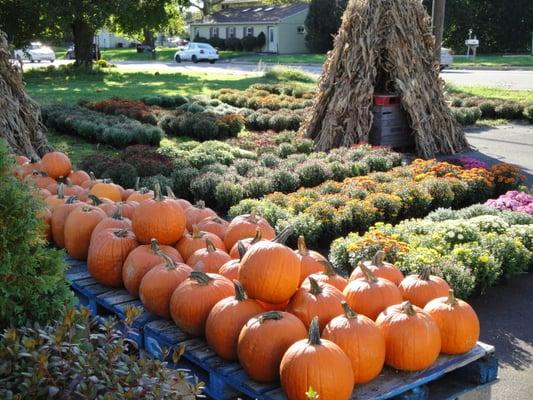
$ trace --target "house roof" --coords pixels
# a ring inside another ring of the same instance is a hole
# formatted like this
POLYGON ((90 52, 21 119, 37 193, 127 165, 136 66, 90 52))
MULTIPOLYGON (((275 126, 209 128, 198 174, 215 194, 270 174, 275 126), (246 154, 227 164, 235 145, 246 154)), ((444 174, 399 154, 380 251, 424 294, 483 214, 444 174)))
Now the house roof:
POLYGON ((207 16, 200 20, 194 21, 190 24, 228 23, 240 23, 244 22, 257 23, 268 23, 277 22, 287 17, 299 13, 309 8, 308 4, 300 3, 296 3, 292 4, 287 4, 276 6, 263 6, 251 7, 231 8, 223 10, 207 16))

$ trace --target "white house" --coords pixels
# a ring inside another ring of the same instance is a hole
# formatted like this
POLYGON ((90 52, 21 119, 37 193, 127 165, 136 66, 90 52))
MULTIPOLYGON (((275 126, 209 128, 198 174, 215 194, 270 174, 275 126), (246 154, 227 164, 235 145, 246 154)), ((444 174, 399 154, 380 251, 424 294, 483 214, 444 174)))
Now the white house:
POLYGON ((118 36, 115 34, 109 31, 104 28, 97 32, 95 36, 95 43, 99 45, 101 49, 102 48, 115 48, 122 44, 122 47, 128 47, 132 43, 136 43, 136 41, 128 38, 118 36))

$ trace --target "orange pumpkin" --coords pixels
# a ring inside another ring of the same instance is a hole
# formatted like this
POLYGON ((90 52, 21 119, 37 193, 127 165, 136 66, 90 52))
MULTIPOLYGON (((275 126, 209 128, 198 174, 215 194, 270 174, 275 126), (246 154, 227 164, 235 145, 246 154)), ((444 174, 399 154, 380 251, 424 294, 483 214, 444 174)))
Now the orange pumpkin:
POLYGON ((37 217, 42 220, 44 225, 44 229, 43 230, 42 229, 43 235, 49 243, 52 243, 53 239, 51 228, 51 219, 52 213, 49 209, 45 208, 43 208, 37 213, 37 217))
POLYGON ((187 227, 188 231, 192 230, 193 225, 196 225, 205 218, 217 216, 216 212, 209 208, 205 207, 205 203, 202 201, 198 201, 194 206, 188 207, 185 211, 187 223, 187 227))
POLYGON ((280 372, 281 384, 288 400, 307 400, 306 392, 311 388, 324 399, 347 400, 351 398, 354 384, 354 377, 351 371, 351 364, 350 360, 340 347, 331 341, 320 338, 320 332, 317 317, 312 322, 309 329, 309 338, 298 341, 291 346, 283 356, 280 366, 280 372))
POLYGON ((182 237, 185 231, 185 216, 183 210, 180 205, 173 200, 169 199, 164 199, 161 194, 159 184, 155 185, 154 199, 147 200, 140 203, 133 213, 132 222, 133 229, 139 241, 144 244, 149 244, 154 237, 160 243, 166 245, 173 245, 182 237))
POLYGON ((66 184, 64 188, 64 195, 67 196, 81 196, 84 191, 84 190, 81 186, 73 185, 69 178, 66 179, 66 184))
POLYGON ((34 193, 37 195, 43 200, 52 195, 51 192, 46 189, 39 189, 34 193))
POLYGON ((239 259, 232 259, 228 261, 220 267, 218 273, 224 276, 232 281, 238 279, 238 272, 243 255, 244 257, 245 251, 243 244, 239 241, 237 244, 239 253, 239 259))
POLYGON ((219 238, 224 239, 226 229, 229 224, 228 222, 224 220, 217 216, 209 217, 202 220, 197 224, 198 228, 202 231, 212 233, 218 236, 219 238))
POLYGON ((20 155, 19 155, 15 157, 16 164, 18 165, 22 165, 30 163, 31 161, 30 159, 24 156, 20 155))
POLYGON ((208 232, 204 232, 200 231, 196 225, 194 225, 191 233, 186 233, 180 240, 175 247, 186 260, 197 250, 205 247, 205 239, 209 238, 216 248, 221 250, 226 251, 223 241, 216 235, 208 232))
POLYGON ((150 245, 141 245, 132 251, 125 260, 122 271, 122 277, 124 285, 130 294, 135 295, 139 294, 139 287, 144 275, 154 267, 162 262, 160 252, 171 258, 176 263, 183 263, 183 259, 177 250, 170 246, 160 245, 154 238, 150 245))
POLYGON ((54 179, 61 177, 65 177, 69 175, 71 171, 72 167, 71 161, 64 153, 58 152, 51 152, 44 155, 41 161, 41 166, 43 171, 50 177, 54 179))
POLYGON ((205 247, 197 250, 187 259, 187 264, 197 271, 218 273, 220 267, 230 260, 231 262, 231 257, 226 252, 216 248, 210 239, 206 237, 205 242, 205 247))
POLYGON ((229 280, 218 274, 208 274, 198 271, 193 271, 188 278, 178 286, 172 295, 170 303, 171 316, 178 327, 187 333, 192 335, 199 336, 204 334, 206 321, 211 310, 216 303, 226 297, 231 296, 234 291, 233 285, 229 280))
POLYGON ((112 228, 115 229, 124 229, 131 230, 131 220, 122 217, 121 211, 120 207, 116 207, 116 211, 111 217, 107 217, 102 220, 98 224, 94 229, 91 236, 91 240, 103 230, 112 228))
POLYGON ((266 240, 272 240, 277 236, 274 230, 267 220, 256 215, 254 210, 249 214, 238 216, 231 221, 226 230, 224 241, 226 248, 231 249, 235 244, 239 240, 255 236, 258 229, 260 230, 262 238, 266 240))
POLYGON ((311 322, 316 315, 318 319, 321 331, 330 320, 343 312, 341 304, 345 299, 343 294, 336 288, 326 283, 319 283, 311 277, 309 279, 310 287, 300 287, 291 299, 287 307, 287 311, 295 315, 309 328, 311 322))
POLYGON ((87 202, 90 202, 90 204, 97 207, 101 209, 105 212, 107 213, 110 207, 112 207, 114 211, 116 207, 113 207, 115 204, 116 203, 109 199, 108 198, 102 197, 101 198, 93 194, 88 194, 87 197, 87 202))
POLYGON ((323 338, 331 341, 339 346, 345 353, 351 361, 355 384, 362 384, 370 381, 379 375, 383 368, 385 357, 385 340, 380 330, 371 319, 363 315, 355 313, 345 301, 342 305, 345 314, 333 318, 326 326, 322 332, 323 338))
POLYGON ((470 305, 462 300, 456 299, 453 290, 450 290, 448 297, 440 297, 432 300, 425 305, 424 311, 428 313, 438 325, 441 336, 441 352, 448 354, 461 354, 469 351, 474 348, 479 338, 480 330, 479 320, 476 313, 470 305))
POLYGON ((101 182, 93 185, 90 189, 89 193, 96 196, 102 198, 100 197, 106 198, 114 202, 118 202, 122 201, 122 198, 120 188, 116 185, 112 183, 105 182, 101 182))
POLYGON ((300 261, 300 266, 301 270, 300 275, 300 285, 310 274, 318 273, 324 271, 323 261, 327 259, 319 253, 315 251, 309 250, 306 245, 304 236, 300 235, 298 239, 298 249, 296 250, 296 254, 300 261))
POLYGON ((269 303, 277 304, 289 300, 296 291, 298 287, 300 276, 300 261, 293 251, 289 248, 275 241, 262 241, 249 248, 241 262, 239 270, 239 280, 250 297, 269 303))
POLYGON ((409 301, 390 306, 377 317, 376 324, 384 336, 386 345, 386 354, 385 363, 394 368, 406 371, 419 371, 427 368, 435 362, 441 350, 441 339, 438 325, 431 316, 420 308, 412 305, 409 301))
POLYGON ((307 334, 304 324, 295 316, 287 312, 269 311, 252 318, 244 325, 239 335, 238 344, 238 358, 241 365, 248 375, 253 379, 260 382, 269 382, 276 381, 279 377, 280 364, 283 356, 289 347, 299 340, 304 339, 307 334))
POLYGON ((405 300, 409 300, 413 304, 422 308, 430 301, 436 298, 447 296, 450 288, 444 279, 437 276, 430 275, 430 269, 425 267, 419 275, 409 275, 400 283, 399 288, 402 295, 405 300))
POLYGON ((110 205, 106 205, 105 209, 102 207, 108 216, 110 216, 114 214, 116 207, 120 207, 123 217, 131 220, 131 219, 136 208, 137 206, 138 208, 139 203, 135 202, 121 202, 110 205))
MULTIPOLYGON (((327 283, 335 287, 341 291, 343 291, 347 285, 347 280, 340 275, 336 274, 333 267, 329 261, 327 259, 320 261, 324 267, 324 271, 310 275, 308 275, 318 282, 322 282, 327 283)), ((308 279, 305 279, 301 286, 309 287, 310 284, 308 279)))
POLYGON ((54 241, 55 245, 59 248, 64 248, 65 246, 64 232, 65 226, 66 221, 71 212, 76 208, 80 207, 84 204, 77 201, 76 197, 69 197, 64 204, 60 205, 54 209, 52 214, 51 221, 51 226, 52 234, 54 241))
POLYGON ((249 319, 263 312, 263 309, 257 301, 246 297, 244 290, 238 281, 234 280, 235 292, 235 296, 222 299, 212 308, 207 319, 205 328, 206 340, 214 351, 221 357, 227 360, 236 360, 239 335, 242 328, 249 319))
POLYGON ((251 246, 260 241, 263 240, 262 238, 260 229, 257 229, 255 237, 247 238, 239 240, 234 244, 229 253, 232 258, 242 258, 241 253, 244 250, 244 255, 251 246))
POLYGON ((91 172, 89 173, 90 179, 83 182, 82 183, 80 186, 85 189, 90 189, 98 183, 102 183, 104 181, 100 179, 96 179, 96 178, 93 172, 91 172))
POLYGON ((263 302, 264 301, 257 300, 257 301, 262 307, 264 311, 286 311, 287 307, 289 303, 289 300, 286 301, 281 303, 276 303, 278 304, 263 302))
POLYGON ((350 307, 357 312, 375 320, 381 311, 392 305, 402 303, 402 298, 401 293, 396 285, 387 279, 375 277, 363 263, 360 263, 359 266, 365 274, 365 278, 360 278, 353 281, 347 285, 343 292, 350 307))
POLYGON ((158 316, 165 318, 170 318, 170 299, 175 289, 183 282, 187 279, 192 271, 190 267, 182 263, 177 263, 170 257, 161 252, 157 253, 161 258, 159 263, 148 271, 142 279, 139 288, 139 296, 145 308, 150 312, 158 316))
POLYGON ((22 180, 26 180, 25 178, 32 175, 32 174, 36 173, 36 174, 40 172, 40 164, 38 163, 29 163, 18 166, 15 167, 15 174, 18 178, 22 180))
POLYGON ((127 256, 133 249, 139 245, 132 231, 125 229, 110 228, 100 231, 91 241, 88 253, 87 264, 89 272, 96 281, 104 285, 114 287, 119 287, 123 285, 122 280, 122 267, 127 256))
POLYGON ((144 187, 137 190, 139 191, 134 191, 127 199, 128 203, 130 201, 135 201, 139 203, 140 203, 146 200, 152 199, 154 196, 154 192, 144 187))
POLYGON ((98 223, 106 217, 105 213, 100 209, 96 207, 88 205, 81 205, 83 206, 74 208, 67 217, 64 228, 64 233, 65 247, 69 255, 74 258, 80 260, 86 260, 88 253, 91 236, 92 232, 98 223))
POLYGON ((53 211, 56 207, 60 205, 65 203, 66 199, 64 193, 64 184, 60 183, 59 186, 57 195, 53 195, 46 198, 45 201, 49 209, 53 211))
MULTIPOLYGON (((378 251, 373 258, 372 261, 365 261, 364 263, 367 268, 377 277, 387 279, 397 285, 404 279, 402 272, 395 266, 391 264, 384 261, 385 253, 384 251, 378 251)), ((357 266, 352 272, 349 281, 364 277, 363 271, 357 266)))
POLYGON ((188 208, 192 206, 192 204, 188 201, 184 199, 180 199, 176 198, 176 197, 172 190, 169 186, 166 186, 167 196, 167 198, 173 199, 181 205, 184 211, 188 209, 188 208))
POLYGON ((52 178, 48 176, 43 172, 37 172, 35 171, 24 178, 25 183, 26 182, 32 182, 40 189, 45 189, 52 184, 53 184, 57 182, 52 178))
POLYGON ((73 171, 68 175, 68 179, 72 182, 73 185, 81 186, 84 182, 88 181, 91 179, 90 175, 86 172, 82 170, 77 170, 79 171, 73 171))

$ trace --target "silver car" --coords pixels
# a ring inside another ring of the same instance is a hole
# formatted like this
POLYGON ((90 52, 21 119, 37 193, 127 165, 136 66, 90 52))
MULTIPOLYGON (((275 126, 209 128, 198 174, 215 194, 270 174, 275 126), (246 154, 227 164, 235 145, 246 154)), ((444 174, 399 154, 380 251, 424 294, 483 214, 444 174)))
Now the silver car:
POLYGON ((54 51, 50 47, 42 45, 40 42, 32 42, 29 47, 23 49, 19 49, 15 50, 14 54, 16 59, 21 60, 26 59, 33 63, 33 62, 38 61, 36 62, 47 61, 54 62, 56 57, 54 51))
POLYGON ((440 69, 442 70, 452 65, 453 63, 453 54, 454 54, 452 50, 447 48, 441 48, 440 63, 440 69))
POLYGON ((176 52, 174 57, 176 62, 180 63, 183 61, 192 61, 193 63, 197 63, 200 61, 208 61, 213 64, 219 59, 219 55, 217 50, 209 44, 205 43, 199 43, 191 42, 181 49, 176 52))

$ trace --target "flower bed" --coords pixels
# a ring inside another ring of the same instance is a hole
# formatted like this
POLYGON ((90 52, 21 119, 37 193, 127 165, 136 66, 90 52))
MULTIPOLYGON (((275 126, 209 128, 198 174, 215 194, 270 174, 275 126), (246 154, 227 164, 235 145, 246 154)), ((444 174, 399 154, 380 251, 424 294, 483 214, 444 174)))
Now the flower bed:
POLYGON ((364 176, 346 179, 342 182, 328 181, 314 188, 302 189, 290 194, 274 193, 261 200, 246 199, 228 211, 231 216, 247 212, 255 208, 273 224, 281 227, 288 223, 295 225, 295 234, 304 234, 310 243, 324 245, 339 236, 352 231, 364 232, 377 221, 389 222, 393 223, 402 219, 425 216, 430 211, 442 207, 460 207, 484 201, 499 193, 500 188, 499 183, 505 175, 506 185, 517 186, 522 179, 515 167, 500 164, 488 170, 475 168, 470 170, 444 162, 416 160, 410 165, 398 167, 389 172, 379 172, 364 176))
MULTIPOLYGON (((208 140, 223 139, 237 136, 240 131, 244 128, 245 120, 243 116, 239 114, 233 114, 219 115, 209 112, 204 111, 194 112, 179 110, 174 113, 165 116, 160 123, 161 128, 169 135, 178 136, 187 136, 199 140, 208 140)), ((187 108, 189 109, 193 108, 194 103, 187 108)))
POLYGON ((107 115, 78 106, 71 106, 63 104, 55 104, 43 107, 42 112, 44 123, 50 128, 62 133, 81 137, 87 140, 107 144, 118 148, 122 148, 134 144, 138 144, 159 145, 161 139, 163 135, 163 131, 158 127, 142 123, 122 115, 118 116, 107 115))
POLYGON ((153 110, 149 108, 146 104, 139 100, 122 99, 118 98, 114 98, 105 100, 93 102, 80 102, 80 105, 91 110, 101 112, 110 115, 123 115, 129 118, 134 119, 147 124, 157 125, 158 120, 156 115, 153 110))
POLYGON ((509 191, 496 199, 489 199, 485 204, 489 206, 493 207, 499 210, 506 210, 524 212, 533 215, 533 195, 515 190, 516 191, 509 191))
POLYGON ((487 206, 476 205, 456 211, 449 209, 439 209, 429 214, 426 218, 406 220, 395 226, 381 223, 375 224, 366 234, 351 233, 345 237, 337 239, 331 244, 330 259, 335 267, 349 273, 359 261, 369 259, 379 250, 385 251, 387 260, 395 264, 405 273, 419 272, 421 268, 429 265, 449 282, 459 296, 467 297, 476 292, 481 292, 499 280, 525 271, 533 260, 533 216, 523 213, 497 210, 487 206))

